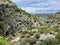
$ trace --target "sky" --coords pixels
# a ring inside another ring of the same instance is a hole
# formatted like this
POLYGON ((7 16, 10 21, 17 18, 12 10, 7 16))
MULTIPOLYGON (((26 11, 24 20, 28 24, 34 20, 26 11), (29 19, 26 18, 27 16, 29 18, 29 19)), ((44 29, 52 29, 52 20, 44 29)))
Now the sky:
POLYGON ((23 9, 30 13, 52 13, 59 12, 60 10, 60 0, 12 0, 18 7, 23 9))

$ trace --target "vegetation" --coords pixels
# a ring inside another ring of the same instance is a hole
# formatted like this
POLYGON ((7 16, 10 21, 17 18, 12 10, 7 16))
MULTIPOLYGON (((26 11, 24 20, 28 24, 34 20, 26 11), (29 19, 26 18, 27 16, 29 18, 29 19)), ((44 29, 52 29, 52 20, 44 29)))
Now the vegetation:
POLYGON ((48 39, 40 43, 40 45, 58 45, 58 43, 56 39, 48 39))
POLYGON ((60 14, 60 12, 55 13, 58 14, 60 14))
POLYGON ((26 16, 31 17, 31 14, 20 8, 19 9, 16 5, 16 10, 15 11, 20 13, 21 14, 28 15, 26 16))
POLYGON ((12 1, 10 0, 0 0, 0 2, 5 2, 12 3, 12 1))
POLYGON ((59 37, 60 33, 59 31, 56 36, 56 39, 58 39, 58 43, 60 43, 60 35, 59 37))
MULTIPOLYGON (((18 45, 27 45, 26 43, 28 43, 29 45, 34 45, 34 44, 37 44, 37 45, 60 45, 60 21, 59 21, 60 19, 59 18, 55 18, 55 16, 52 15, 52 16, 49 16, 49 17, 37 17, 37 16, 32 16, 31 14, 25 11, 26 11, 21 9, 21 8, 19 8, 15 5, 10 7, 10 6, 8 6, 8 4, 7 5, 9 8, 8 8, 9 9, 8 11, 5 8, 4 11, 7 11, 7 12, 13 12, 9 14, 9 13, 6 14, 6 16, 5 16, 1 14, 2 15, 1 18, 3 18, 4 20, 0 20, 1 23, 0 23, 0 45, 12 45, 9 43, 12 42, 12 40, 14 40, 15 39, 16 40, 16 37, 19 37, 19 40, 18 41, 15 41, 13 42, 14 45, 15 43, 19 42, 18 45), (11 7, 13 8, 15 7, 15 9, 12 11, 12 10, 10 10, 11 7), (5 34, 7 32, 7 34, 8 36, 6 36, 4 37, 4 35, 3 34, 5 34), (6 41, 10 39, 11 41, 9 42, 9 41, 6 41), (23 16, 27 16, 24 18, 23 16), (28 28, 25 30, 25 28, 28 28), (26 20, 24 19, 27 18, 26 20), (22 30, 23 28, 24 30, 22 30), (10 34, 9 36, 8 34, 10 34), (1 36, 3 36, 2 38, 1 36), (53 37, 52 39, 51 37, 53 37), (5 39, 6 37, 7 39, 5 39), (45 38, 47 38, 46 40, 45 38), (33 27, 36 26, 36 27, 33 27), (12 17, 10 18, 10 17, 12 17), (17 20, 19 20, 17 21, 17 20), (38 25, 40 25, 38 26, 38 25), (17 28, 19 28, 17 29, 17 28), (10 36, 12 36, 10 37, 10 36), (52 36, 50 37, 50 36, 52 36), (54 37, 54 36, 56 36, 54 37), (41 38, 41 37, 43 37, 41 38), (13 13, 13 14, 12 14, 13 13), (22 17, 22 18, 21 18, 22 17), (16 34, 17 33, 17 34, 16 34), (14 34, 15 34, 15 35, 14 34), (14 36, 13 35, 14 35, 14 36), (8 37, 8 38, 7 37, 8 37)), ((2 2, 8 1, 10 5, 11 2, 10 0, 2 0, 2 2)), ((60 12, 57 13, 60 14, 60 12)), ((0 1, 1 2, 1 0, 0 1)), ((6 7, 4 6, 4 7, 6 7)), ((2 10, 2 9, 1 9, 2 10)))
POLYGON ((4 38, 0 36, 0 45, 11 45, 10 42, 9 42, 4 38))
POLYGON ((24 38, 23 42, 22 40, 20 44, 21 45, 26 45, 24 44, 28 43, 32 45, 36 43, 36 38, 32 37, 28 38, 24 38))

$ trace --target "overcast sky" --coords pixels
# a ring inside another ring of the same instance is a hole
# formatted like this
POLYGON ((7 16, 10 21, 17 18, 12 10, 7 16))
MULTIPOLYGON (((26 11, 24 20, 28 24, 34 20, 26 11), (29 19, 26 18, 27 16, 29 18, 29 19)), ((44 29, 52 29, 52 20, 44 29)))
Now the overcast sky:
POLYGON ((60 10, 60 0, 12 0, 15 4, 16 2, 16 4, 18 7, 23 9, 30 13, 50 13, 59 12, 60 10))

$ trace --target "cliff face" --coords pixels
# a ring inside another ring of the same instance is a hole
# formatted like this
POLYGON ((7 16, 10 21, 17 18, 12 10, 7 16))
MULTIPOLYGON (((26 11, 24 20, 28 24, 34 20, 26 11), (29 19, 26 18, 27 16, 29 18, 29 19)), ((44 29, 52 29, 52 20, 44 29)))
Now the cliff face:
MULTIPOLYGON (((37 22, 38 19, 33 16, 32 16, 28 13, 21 9, 17 8, 17 6, 13 3, 8 3, 10 2, 6 3, 0 3, 0 32, 1 34, 0 35, 14 35, 18 33, 19 32, 29 29, 33 28, 31 27, 37 27, 39 24, 38 20, 37 22), (33 24, 34 23, 36 24, 33 24), (34 26, 34 25, 35 25, 36 26, 34 26)), ((6 1, 7 1, 8 0, 6 0, 6 1)), ((3 1, 2 0, 2 2, 3 2, 3 1)))

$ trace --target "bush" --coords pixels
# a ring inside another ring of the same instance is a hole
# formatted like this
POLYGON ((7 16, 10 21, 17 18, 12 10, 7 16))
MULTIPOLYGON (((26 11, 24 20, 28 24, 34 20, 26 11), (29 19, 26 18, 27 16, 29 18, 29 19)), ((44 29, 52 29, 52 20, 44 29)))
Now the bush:
POLYGON ((60 32, 58 32, 56 36, 56 38, 60 40, 60 32))
POLYGON ((20 45, 25 45, 26 43, 26 41, 22 41, 21 40, 20 45))
POLYGON ((0 36, 0 45, 10 45, 10 43, 4 38, 0 36))
POLYGON ((60 44, 60 32, 58 32, 56 36, 57 41, 58 39, 58 44, 60 44))
POLYGON ((50 27, 48 28, 47 28, 45 32, 47 33, 51 33, 51 31, 55 31, 55 29, 50 27))
POLYGON ((40 35, 38 32, 35 36, 37 40, 38 38, 39 40, 40 35))
POLYGON ((37 39, 35 37, 32 37, 28 38, 24 38, 23 41, 22 40, 20 44, 23 45, 27 43, 31 44, 31 45, 35 44, 37 39))
POLYGON ((31 44, 35 44, 37 39, 34 37, 32 37, 27 41, 31 44))
POLYGON ((26 30, 21 32, 23 33, 21 34, 27 34, 29 32, 26 30))
POLYGON ((48 39, 42 42, 40 42, 40 45, 58 45, 58 43, 56 39, 48 39))
POLYGON ((41 33, 44 33, 46 31, 46 27, 42 27, 37 30, 41 33))

